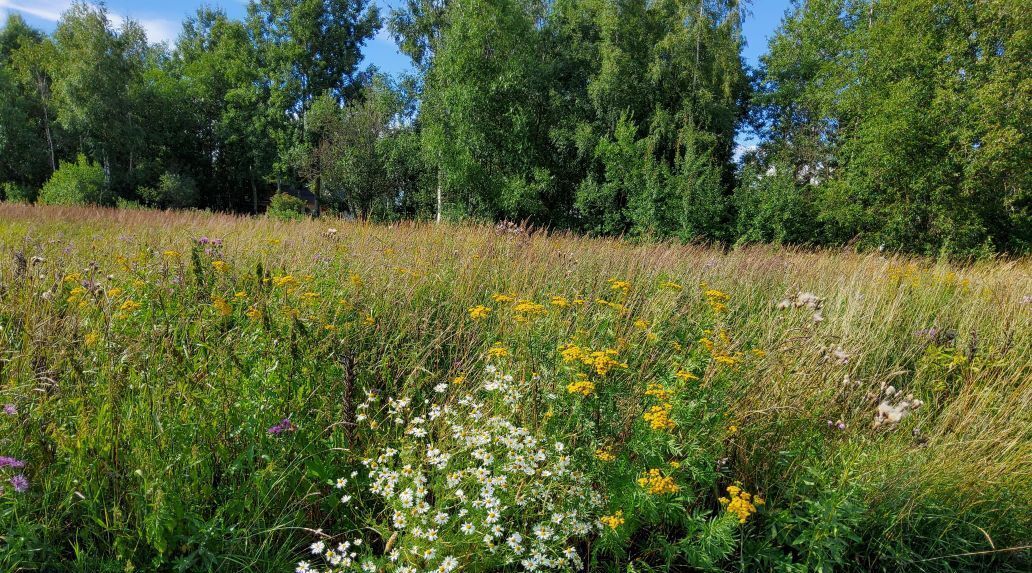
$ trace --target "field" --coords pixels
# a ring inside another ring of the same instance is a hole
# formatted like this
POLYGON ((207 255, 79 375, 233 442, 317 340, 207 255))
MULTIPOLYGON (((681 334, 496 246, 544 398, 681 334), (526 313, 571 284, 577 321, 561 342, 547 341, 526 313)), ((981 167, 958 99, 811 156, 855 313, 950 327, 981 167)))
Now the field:
POLYGON ((328 219, 290 223, 221 215, 0 204, 0 473, 0 571, 347 571, 631 570, 816 571, 1028 571, 1032 564, 1032 260, 1001 260, 962 266, 885 254, 762 248, 731 250, 673 244, 636 244, 486 226, 372 225, 328 219))

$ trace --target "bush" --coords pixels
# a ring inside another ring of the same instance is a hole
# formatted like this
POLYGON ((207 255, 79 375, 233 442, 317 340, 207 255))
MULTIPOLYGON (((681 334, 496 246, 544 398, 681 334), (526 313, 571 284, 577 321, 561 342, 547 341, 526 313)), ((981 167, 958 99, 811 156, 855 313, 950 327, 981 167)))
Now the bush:
POLYGON ((267 210, 267 215, 271 218, 281 220, 298 220, 303 219, 306 215, 306 205, 304 201, 286 193, 277 193, 272 198, 269 206, 267 210))
POLYGON ((79 154, 75 163, 60 162, 59 166, 50 179, 41 189, 38 200, 42 205, 74 205, 105 204, 109 203, 103 170, 99 165, 88 160, 83 154, 79 154))
POLYGON ((157 187, 143 187, 137 191, 146 204, 162 208, 181 209, 197 206, 199 198, 198 191, 194 180, 189 176, 171 172, 167 172, 160 176, 157 187))
POLYGON ((37 194, 35 189, 17 184, 12 182, 5 182, 0 187, 0 199, 8 202, 23 203, 34 203, 37 194))

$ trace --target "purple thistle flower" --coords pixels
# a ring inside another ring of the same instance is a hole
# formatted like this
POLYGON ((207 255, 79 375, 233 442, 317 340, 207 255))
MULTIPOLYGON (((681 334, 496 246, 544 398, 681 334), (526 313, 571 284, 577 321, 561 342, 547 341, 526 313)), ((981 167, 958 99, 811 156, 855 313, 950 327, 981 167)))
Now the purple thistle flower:
POLYGON ((293 424, 289 418, 283 418, 278 424, 274 425, 267 430, 268 433, 272 435, 276 435, 280 434, 284 432, 292 432, 296 430, 296 426, 293 424))
POLYGON ((27 478, 23 474, 18 474, 10 477, 10 482, 15 491, 21 493, 27 491, 29 487, 29 483, 27 478))
POLYGON ((21 468, 25 466, 25 462, 12 457, 6 456, 0 456, 0 468, 21 468))
POLYGON ((17 415, 18 413, 17 407, 13 404, 8 403, 3 406, 3 410, 4 414, 11 416, 17 415))
POLYGON ((205 245, 210 243, 210 239, 206 236, 203 236, 199 238, 198 237, 197 242, 201 245, 205 245))

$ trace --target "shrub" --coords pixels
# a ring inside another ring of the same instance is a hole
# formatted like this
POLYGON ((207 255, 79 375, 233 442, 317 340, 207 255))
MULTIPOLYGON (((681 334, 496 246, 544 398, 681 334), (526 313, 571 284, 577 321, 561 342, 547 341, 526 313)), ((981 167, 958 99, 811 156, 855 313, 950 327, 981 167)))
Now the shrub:
POLYGON ((276 193, 272 198, 266 214, 273 219, 284 220, 298 220, 303 219, 306 215, 306 205, 304 201, 286 193, 276 193))
POLYGON ((47 205, 72 205, 105 204, 109 202, 103 170, 99 165, 88 160, 83 154, 79 154, 75 163, 60 162, 59 166, 50 179, 42 188, 39 195, 39 203, 47 205))
POLYGON ((37 193, 35 189, 17 184, 12 182, 5 182, 0 188, 0 199, 10 202, 21 203, 34 203, 37 193))
POLYGON ((199 199, 198 191, 194 180, 187 175, 171 172, 165 172, 159 179, 157 186, 140 188, 138 192, 142 200, 149 205, 163 208, 182 209, 196 206, 199 199))

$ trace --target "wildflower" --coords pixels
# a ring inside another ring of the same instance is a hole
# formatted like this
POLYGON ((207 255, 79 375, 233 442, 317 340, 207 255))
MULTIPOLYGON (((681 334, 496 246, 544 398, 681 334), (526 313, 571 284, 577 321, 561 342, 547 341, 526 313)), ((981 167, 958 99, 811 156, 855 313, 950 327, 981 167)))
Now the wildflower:
POLYGON ((83 277, 82 273, 76 272, 65 275, 62 282, 69 283, 76 282, 80 282, 83 277))
POLYGON ((611 290, 618 291, 624 295, 628 294, 631 287, 630 283, 626 281, 611 278, 609 281, 611 290))
POLYGON ((672 405, 668 403, 658 405, 655 405, 643 414, 643 418, 647 421, 652 429, 659 430, 672 430, 676 427, 676 423, 669 417, 672 410, 672 405))
POLYGON ((728 308, 726 304, 730 300, 730 295, 721 291, 714 289, 707 289, 704 293, 707 303, 715 313, 720 314, 727 312, 728 308))
POLYGON ((494 358, 500 358, 510 356, 510 351, 500 343, 495 343, 487 352, 489 357, 494 358))
POLYGON ((266 432, 272 435, 276 435, 280 434, 284 432, 291 432, 296 431, 296 427, 289 418, 284 418, 278 423, 269 428, 266 432))
POLYGON ((492 300, 497 303, 510 303, 515 301, 516 294, 506 294, 496 293, 492 295, 492 300))
POLYGON ((640 330, 647 330, 649 327, 649 323, 643 319, 639 319, 634 322, 634 326, 640 330))
POLYGON ((250 306, 245 313, 247 317, 253 320, 259 320, 262 316, 262 312, 254 306, 250 306))
POLYGON ((109 298, 116 298, 124 292, 123 289, 116 287, 109 289, 104 294, 109 298))
POLYGON ((535 316, 547 314, 547 310, 543 305, 527 300, 522 300, 517 302, 513 309, 518 315, 518 320, 525 320, 535 316))
POLYGON ((614 514, 601 517, 600 522, 612 530, 616 530, 621 525, 625 523, 622 510, 617 510, 614 514))
POLYGON ((16 469, 25 467, 25 462, 12 457, 6 456, 0 456, 0 468, 12 468, 16 469))
POLYGON ((23 474, 19 474, 12 476, 9 480, 13 488, 16 492, 21 493, 27 491, 29 487, 29 483, 27 478, 23 474))
POLYGON ((225 272, 228 268, 227 263, 221 260, 216 260, 211 263, 214 269, 219 272, 225 272))
POLYGON ((595 384, 586 378, 580 378, 567 385, 568 392, 572 394, 580 394, 585 397, 589 396, 595 392, 595 384))
POLYGON ((368 326, 372 326, 376 324, 376 320, 375 319, 372 315, 367 313, 364 318, 363 323, 368 326))
POLYGON ((360 275, 356 273, 352 273, 349 277, 349 280, 356 290, 360 289, 365 285, 360 275))
POLYGON ((596 449, 595 454, 596 459, 605 462, 611 462, 616 459, 616 455, 612 451, 611 446, 607 446, 600 448, 596 449))
POLYGON ((292 275, 283 275, 274 277, 272 281, 275 286, 280 287, 285 287, 289 289, 296 287, 298 283, 297 279, 292 275))
POLYGON ((565 297, 559 296, 552 296, 549 304, 558 308, 565 308, 569 305, 569 301, 565 297))
POLYGON ((173 260, 181 258, 181 253, 178 251, 169 249, 164 251, 163 254, 164 257, 173 260))
POLYGON ((653 468, 648 471, 646 475, 638 479, 637 483, 646 490, 649 494, 656 495, 664 495, 678 492, 680 488, 670 476, 663 476, 661 472, 658 468, 653 468))
POLYGON ((660 384, 654 383, 649 383, 645 395, 655 397, 659 400, 666 401, 670 399, 673 393, 660 384))
POLYGON ((213 306, 218 312, 222 316, 230 316, 232 313, 232 306, 223 298, 219 296, 213 296, 213 306))
POLYGON ((660 288, 662 288, 670 290, 679 291, 683 289, 683 286, 675 282, 670 281, 666 281, 660 284, 660 288))
POLYGON ((692 380, 698 380, 699 378, 694 374, 690 371, 686 369, 678 369, 675 373, 675 377, 685 382, 692 380))
POLYGON ((749 516, 757 512, 757 505, 761 506, 765 503, 763 498, 758 496, 754 499, 751 494, 743 490, 738 485, 732 485, 727 487, 727 492, 730 497, 721 497, 719 500, 728 512, 737 516, 740 523, 745 523, 749 516))
POLYGON ((8 403, 3 406, 3 411, 5 415, 12 416, 19 414, 17 408, 14 404, 8 403))
POLYGON ((131 299, 128 299, 119 307, 121 311, 126 312, 133 312, 139 309, 142 305, 136 302, 131 299))
POLYGON ((468 309, 469 316, 474 320, 480 320, 485 318, 491 313, 492 309, 483 305, 476 305, 468 309))
POLYGON ((465 376, 461 375, 452 378, 451 383, 454 385, 461 385, 465 380, 465 376))

